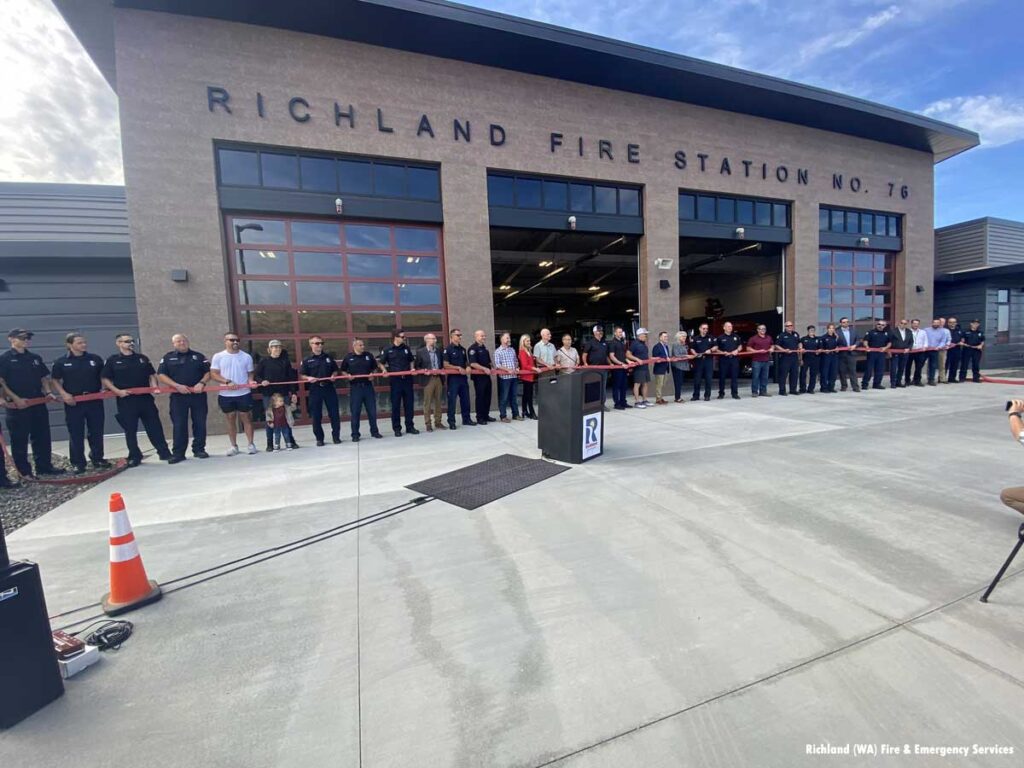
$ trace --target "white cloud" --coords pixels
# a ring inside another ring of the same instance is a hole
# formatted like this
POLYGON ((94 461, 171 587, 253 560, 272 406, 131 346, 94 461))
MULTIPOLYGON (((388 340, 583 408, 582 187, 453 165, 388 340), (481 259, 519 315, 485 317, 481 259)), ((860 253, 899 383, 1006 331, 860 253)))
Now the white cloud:
POLYGON ((873 33, 899 17, 901 11, 898 6, 893 5, 868 17, 856 27, 844 29, 817 37, 799 48, 798 59, 798 65, 805 66, 824 55, 833 51, 848 48, 862 41, 873 33))
POLYGON ((1008 99, 998 95, 990 96, 979 95, 945 99, 931 103, 921 111, 924 115, 972 130, 979 133, 983 147, 995 147, 1004 145, 1024 139, 1024 101, 1008 99))
POLYGON ((50 0, 4 0, 0 5, 0 181, 45 181, 123 184, 117 102, 115 95, 99 73, 50 0))

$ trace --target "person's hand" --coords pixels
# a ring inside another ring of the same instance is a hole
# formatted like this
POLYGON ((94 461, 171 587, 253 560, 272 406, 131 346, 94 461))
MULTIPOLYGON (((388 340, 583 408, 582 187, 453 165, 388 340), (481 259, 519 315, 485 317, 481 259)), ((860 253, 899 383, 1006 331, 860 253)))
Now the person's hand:
POLYGON ((192 387, 192 392, 198 394, 203 392, 205 388, 205 385, 202 381, 192 387))
POLYGON ((121 389, 115 389, 115 393, 118 398, 123 398, 128 396, 131 394, 127 390, 121 389))
POLYGON ((25 399, 15 395, 13 398, 13 402, 16 408, 22 409, 26 407, 26 401, 25 399))
POLYGON ((260 382, 260 386, 268 386, 270 382, 268 381, 270 380, 264 380, 260 382))
POLYGON ((1017 413, 1024 413, 1024 400, 1016 399, 1011 400, 1011 405, 1009 411, 1010 414, 1017 413))
POLYGON ((304 381, 311 383, 318 381, 315 377, 306 375, 307 376, 303 376, 304 381))
POLYGON ((61 397, 64 403, 69 406, 75 406, 75 400, 73 396, 66 392, 61 395, 61 397))
POLYGON ((190 392, 189 388, 185 385, 179 384, 174 385, 176 391, 180 394, 189 394, 190 392))

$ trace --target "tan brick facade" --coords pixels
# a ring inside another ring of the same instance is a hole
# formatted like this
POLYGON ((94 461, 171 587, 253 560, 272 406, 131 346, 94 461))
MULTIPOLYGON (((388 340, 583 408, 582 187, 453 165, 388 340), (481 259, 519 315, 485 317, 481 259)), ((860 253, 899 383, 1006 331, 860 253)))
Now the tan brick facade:
POLYGON ((653 260, 662 256, 678 258, 677 191, 682 188, 784 199, 792 203, 793 240, 786 257, 786 308, 799 324, 817 319, 818 203, 904 213, 904 252, 897 261, 894 313, 931 317, 933 259, 933 161, 930 154, 785 123, 448 60, 261 27, 139 11, 116 10, 117 66, 126 182, 141 335, 150 354, 165 349, 173 332, 186 330, 197 347, 212 355, 229 323, 224 242, 215 181, 213 141, 228 140, 441 163, 447 298, 450 325, 493 330, 486 173, 489 168, 643 184, 645 231, 640 250, 641 322, 653 328, 675 329, 679 314, 678 272, 669 272, 673 288, 660 291, 653 260), (229 90, 233 114, 207 109, 207 85, 229 90), (288 114, 289 98, 308 100, 311 119, 300 124, 288 114), (833 173, 861 179, 861 191, 833 190, 833 173), (355 127, 335 124, 334 104, 356 109, 355 127), (471 124, 472 142, 452 138, 455 119, 471 124), (489 144, 488 125, 502 125, 507 137, 502 147, 489 144), (437 137, 415 135, 422 114, 427 114, 437 137), (598 140, 611 141, 614 160, 598 157, 598 140), (171 282, 171 269, 189 269, 188 283, 171 282), (627 162, 627 144, 638 145, 639 163, 627 162), (562 133, 563 145, 552 153, 550 133, 562 133), (676 168, 675 152, 686 152, 686 170, 676 168), (263 94, 265 117, 257 115, 256 92, 263 94), (393 132, 378 131, 377 109, 393 132), (786 166, 788 177, 784 183, 775 178, 777 166, 786 166), (721 173, 721 158, 728 157, 732 174, 721 173), (808 184, 798 184, 798 169, 807 169, 808 184), (898 193, 903 184, 911 191, 905 200, 898 193), (583 157, 578 156, 578 136, 584 139, 583 157), (703 173, 698 153, 708 155, 703 173), (748 178, 741 161, 750 160, 748 178))

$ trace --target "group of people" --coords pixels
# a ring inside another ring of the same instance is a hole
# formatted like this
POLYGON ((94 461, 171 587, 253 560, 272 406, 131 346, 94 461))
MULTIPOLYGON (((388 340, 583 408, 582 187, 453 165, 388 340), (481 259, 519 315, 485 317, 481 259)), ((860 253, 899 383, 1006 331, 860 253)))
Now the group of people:
MULTIPOLYGON (((927 384, 964 381, 968 370, 980 382, 979 363, 985 339, 976 319, 963 331, 955 318, 937 318, 924 330, 917 319, 890 328, 881 320, 861 339, 845 317, 818 337, 812 324, 801 337, 790 320, 774 340, 762 325, 744 342, 727 321, 716 336, 704 322, 692 338, 680 330, 672 341, 665 331, 649 346, 647 328, 639 328, 631 341, 620 326, 607 341, 601 325, 577 349, 569 333, 555 346, 550 329, 542 329, 536 345, 529 334, 521 335, 515 348, 510 333, 503 333, 493 354, 481 329, 466 349, 460 329, 452 329, 447 346, 440 348, 435 334, 425 334, 422 346, 413 352, 402 329, 394 330, 391 343, 374 357, 359 338, 341 360, 325 350, 322 336, 309 337, 309 353, 295 368, 280 340, 271 340, 258 362, 240 347, 240 337, 232 332, 224 334, 224 349, 210 358, 191 348, 187 335, 172 336, 172 349, 156 363, 136 351, 132 334, 116 335, 117 353, 104 360, 88 350, 87 338, 79 331, 66 334, 67 353, 48 366, 29 349, 34 333, 21 327, 9 331, 10 349, 0 356, 0 382, 15 467, 22 476, 63 474, 64 469, 53 466, 47 401, 64 403, 72 471, 80 475, 88 470, 87 460, 96 469, 111 468, 103 449, 104 391, 116 398, 117 420, 124 430, 130 468, 143 462, 137 435, 140 422, 159 458, 173 464, 186 460, 190 433, 192 457, 206 459, 208 406, 206 387, 213 382, 230 443, 227 456, 239 454, 238 432, 245 434, 245 452, 255 455, 254 392, 262 396, 267 451, 297 449, 293 427, 300 386, 304 387, 316 446, 326 445, 323 418, 326 409, 333 444, 342 442, 337 379, 349 380, 351 441, 359 442, 364 411, 372 438, 380 438, 374 377, 387 380, 394 436, 420 434, 414 423, 414 380, 422 386, 422 408, 426 431, 457 429, 456 415, 464 427, 537 418, 535 396, 538 377, 569 374, 581 366, 599 371, 617 410, 666 404, 670 378, 676 403, 682 402, 686 373, 693 371, 692 400, 710 400, 715 358, 718 362, 718 399, 725 398, 727 381, 732 397, 738 399, 739 356, 751 356, 753 397, 766 397, 772 355, 777 355, 779 395, 835 391, 837 375, 843 390, 881 389, 887 363, 892 387, 923 386, 922 371, 927 366, 927 384), (168 392, 172 439, 169 447, 153 395, 168 392), (868 355, 863 376, 858 386, 854 352, 859 348, 868 355), (498 385, 498 420, 491 416, 493 374, 498 385), (468 393, 471 381, 475 396, 475 420, 468 393), (634 403, 626 402, 631 378, 634 403), (654 402, 646 398, 653 377, 654 402), (35 471, 29 461, 30 443, 35 471)), ((0 467, 0 487, 9 484, 5 465, 0 467)))

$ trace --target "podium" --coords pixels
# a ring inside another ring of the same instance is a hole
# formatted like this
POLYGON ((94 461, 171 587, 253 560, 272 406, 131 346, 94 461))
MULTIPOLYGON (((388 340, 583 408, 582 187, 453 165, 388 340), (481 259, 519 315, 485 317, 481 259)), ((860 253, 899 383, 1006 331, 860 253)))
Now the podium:
POLYGON ((538 430, 538 445, 544 457, 559 461, 578 464, 600 456, 604 447, 604 401, 603 380, 598 372, 581 370, 556 375, 542 375, 538 377, 537 392, 539 409, 538 430))

